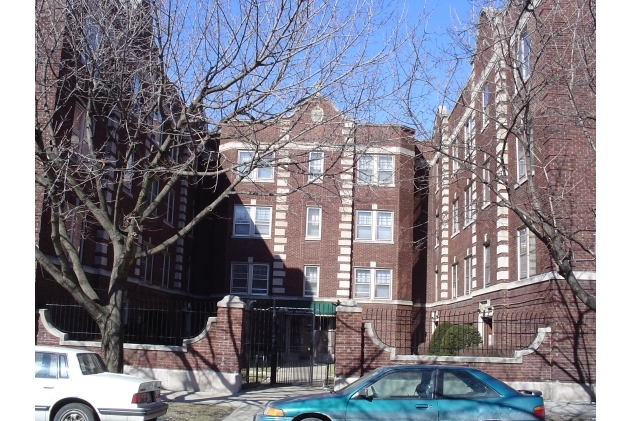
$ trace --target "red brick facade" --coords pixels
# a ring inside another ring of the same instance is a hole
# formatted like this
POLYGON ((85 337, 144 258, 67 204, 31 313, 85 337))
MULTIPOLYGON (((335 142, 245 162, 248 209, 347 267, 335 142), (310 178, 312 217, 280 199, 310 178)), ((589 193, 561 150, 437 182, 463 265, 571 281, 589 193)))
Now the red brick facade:
MULTIPOLYGON (((513 5, 504 10, 484 9, 480 15, 476 45, 470 77, 451 111, 438 109, 432 145, 443 145, 441 154, 428 145, 424 155, 430 164, 428 220, 427 287, 426 313, 460 310, 474 312, 488 299, 493 314, 486 322, 511 315, 545 319, 551 328, 550 350, 541 355, 545 376, 556 381, 595 385, 595 312, 576 299, 565 280, 555 271, 557 267, 543 243, 529 236, 523 220, 506 207, 500 206, 498 195, 511 198, 514 207, 537 216, 536 208, 561 231, 576 233, 576 239, 588 249, 595 250, 595 128, 590 118, 595 112, 595 84, 591 87, 591 75, 595 68, 595 50, 586 48, 585 39, 573 38, 577 27, 584 34, 590 34, 590 18, 588 2, 542 2, 534 5, 534 16, 513 5), (546 40, 545 35, 554 29, 554 44, 546 40), (520 57, 519 48, 525 48, 530 58, 520 57), (570 54, 581 48, 580 60, 570 54), (495 192, 485 187, 485 181, 496 187, 495 192), (527 47, 517 45, 527 39, 527 47), (575 78, 572 86, 568 74, 575 78), (522 148, 531 148, 530 155, 522 148)), ((568 255, 584 289, 595 295, 595 259, 578 245, 568 255)), ((484 322, 475 323, 483 333, 484 322)))

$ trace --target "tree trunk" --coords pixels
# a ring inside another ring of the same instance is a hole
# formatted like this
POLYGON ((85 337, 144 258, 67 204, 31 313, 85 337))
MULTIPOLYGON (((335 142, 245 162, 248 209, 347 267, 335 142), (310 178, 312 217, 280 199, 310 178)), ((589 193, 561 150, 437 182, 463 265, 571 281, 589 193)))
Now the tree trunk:
POLYGON ((103 318, 99 324, 102 336, 101 348, 102 354, 109 372, 122 373, 124 364, 123 355, 123 335, 122 312, 124 297, 124 291, 119 290, 110 295, 110 303, 106 307, 106 312, 103 318))

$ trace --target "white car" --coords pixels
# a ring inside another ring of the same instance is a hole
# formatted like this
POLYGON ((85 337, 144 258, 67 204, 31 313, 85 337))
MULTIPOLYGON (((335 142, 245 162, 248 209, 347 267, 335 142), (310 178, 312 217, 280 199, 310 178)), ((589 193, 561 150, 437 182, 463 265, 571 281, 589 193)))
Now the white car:
POLYGON ((78 349, 48 346, 35 346, 35 421, 144 421, 155 420, 167 412, 168 405, 161 401, 160 393, 161 381, 149 380, 122 374, 108 372, 104 363, 98 354, 84 350, 78 349))

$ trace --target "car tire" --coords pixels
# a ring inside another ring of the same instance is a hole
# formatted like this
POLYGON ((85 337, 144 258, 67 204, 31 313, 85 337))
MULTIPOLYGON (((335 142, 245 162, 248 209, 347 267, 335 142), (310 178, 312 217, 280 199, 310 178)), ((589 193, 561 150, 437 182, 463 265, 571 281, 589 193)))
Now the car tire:
POLYGON ((56 414, 53 421, 95 421, 94 411, 88 406, 84 404, 78 403, 71 403, 62 407, 56 414))

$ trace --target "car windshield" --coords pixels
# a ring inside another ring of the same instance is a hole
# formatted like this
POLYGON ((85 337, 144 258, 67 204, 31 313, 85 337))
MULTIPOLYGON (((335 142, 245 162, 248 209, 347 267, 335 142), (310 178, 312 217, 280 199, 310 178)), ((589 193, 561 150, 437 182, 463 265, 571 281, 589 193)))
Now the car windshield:
POLYGON ((107 367, 98 354, 92 353, 79 353, 77 357, 81 371, 83 375, 88 375, 97 374, 101 373, 108 372, 107 367))
POLYGON ((352 387, 356 387, 363 382, 365 383, 367 380, 371 378, 379 375, 384 371, 382 368, 378 368, 368 373, 361 377, 356 381, 351 383, 336 391, 333 391, 333 393, 338 393, 343 394, 348 389, 352 387))

